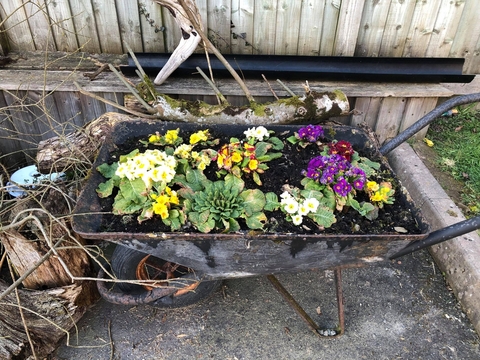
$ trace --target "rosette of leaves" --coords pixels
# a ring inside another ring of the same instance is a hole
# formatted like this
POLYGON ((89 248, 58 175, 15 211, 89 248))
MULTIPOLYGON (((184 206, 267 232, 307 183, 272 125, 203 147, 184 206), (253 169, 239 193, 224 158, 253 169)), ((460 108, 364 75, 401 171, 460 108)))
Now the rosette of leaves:
POLYGON ((223 229, 224 232, 233 232, 241 229, 238 219, 244 219, 247 226, 251 229, 262 229, 264 223, 267 219, 263 211, 266 203, 266 198, 262 191, 255 189, 245 189, 245 184, 243 180, 231 174, 226 175, 224 180, 212 181, 208 179, 201 171, 188 169, 185 175, 178 175, 175 180, 182 188, 178 192, 180 196, 184 199, 184 208, 189 220, 197 230, 204 233, 208 233, 215 229, 223 229))

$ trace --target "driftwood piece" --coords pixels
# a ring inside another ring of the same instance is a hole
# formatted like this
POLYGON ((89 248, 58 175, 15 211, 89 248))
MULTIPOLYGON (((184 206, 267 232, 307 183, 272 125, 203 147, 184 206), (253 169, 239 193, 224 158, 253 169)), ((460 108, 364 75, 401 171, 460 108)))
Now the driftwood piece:
MULTIPOLYGON (((170 14, 174 17, 175 21, 181 30, 182 34, 179 44, 170 57, 155 79, 153 84, 160 85, 194 52, 201 40, 201 38, 189 18, 183 6, 176 1, 170 0, 154 0, 159 4, 169 10, 170 14)), ((200 15, 197 7, 194 2, 189 1, 192 12, 200 19, 200 15)), ((203 31, 203 26, 201 21, 199 21, 200 27, 199 31, 203 31)))
POLYGON ((94 158, 106 135, 115 124, 131 118, 127 115, 112 112, 103 115, 76 131, 69 134, 55 137, 45 140, 39 143, 37 156, 36 158, 38 171, 42 173, 62 172, 70 168, 76 164, 78 165, 87 163, 87 166, 82 166, 88 168, 90 163, 94 158))
POLYGON ((200 102, 191 102, 171 99, 166 96, 159 96, 154 106, 159 116, 169 121, 186 122, 198 122, 204 124, 230 124, 259 125, 305 123, 318 123, 331 117, 347 115, 350 109, 348 100, 345 94, 339 90, 331 92, 319 93, 308 89, 303 97, 293 97, 263 104, 251 103, 251 106, 237 107, 226 105, 210 105, 200 102))
MULTIPOLYGON (((43 291, 18 289, 20 302, 23 309, 23 313, 30 337, 34 345, 37 358, 42 358, 54 351, 58 343, 84 314, 92 302, 85 301, 84 293, 87 287, 94 287, 94 283, 85 282, 43 291)), ((19 310, 15 291, 5 297, 0 303, 0 359, 27 358, 31 352, 24 326, 19 310)), ((0 294, 8 288, 8 284, 0 279, 0 294)))

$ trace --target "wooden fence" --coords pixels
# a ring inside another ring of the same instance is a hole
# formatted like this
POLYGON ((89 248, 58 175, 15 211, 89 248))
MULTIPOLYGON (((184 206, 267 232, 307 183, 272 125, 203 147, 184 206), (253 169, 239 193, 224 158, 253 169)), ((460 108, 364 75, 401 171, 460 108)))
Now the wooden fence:
MULTIPOLYGON (((463 72, 471 74, 480 73, 480 14, 478 8, 478 0, 196 0, 210 38, 223 53, 248 54, 267 54, 420 57, 462 57, 467 60, 463 72)), ((5 34, 2 44, 3 48, 15 51, 30 50, 54 50, 72 52, 81 49, 86 52, 97 53, 127 53, 123 42, 127 42, 135 52, 172 52, 177 45, 180 35, 172 17, 162 8, 151 0, 7 0, 0 3, 0 16, 5 34)))

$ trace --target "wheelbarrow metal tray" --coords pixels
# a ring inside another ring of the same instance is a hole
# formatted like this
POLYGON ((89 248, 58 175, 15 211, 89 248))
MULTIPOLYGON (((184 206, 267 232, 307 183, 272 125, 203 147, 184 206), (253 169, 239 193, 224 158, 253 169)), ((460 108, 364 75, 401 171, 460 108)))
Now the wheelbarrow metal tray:
MULTIPOLYGON (((124 245, 157 257, 189 267, 208 278, 226 278, 251 276, 305 270, 360 266, 386 260, 411 242, 425 238, 429 231, 429 226, 416 208, 406 192, 400 194, 401 200, 413 215, 422 233, 414 234, 391 233, 385 234, 324 234, 266 233, 259 231, 249 231, 238 233, 158 232, 110 232, 103 230, 102 223, 104 213, 95 189, 106 179, 95 169, 100 165, 111 160, 111 152, 131 138, 146 138, 155 132, 164 133, 168 130, 180 128, 183 133, 206 129, 237 138, 242 138, 247 126, 237 125, 206 125, 143 120, 126 121, 117 125, 107 137, 100 150, 73 214, 73 230, 84 238, 104 240, 124 245)), ((346 126, 324 126, 325 135, 331 134, 335 138, 349 141, 356 151, 367 153, 391 169, 385 157, 381 156, 374 140, 362 129, 346 126)), ((292 134, 299 129, 301 125, 275 125, 266 127, 278 134, 288 131, 292 134)))

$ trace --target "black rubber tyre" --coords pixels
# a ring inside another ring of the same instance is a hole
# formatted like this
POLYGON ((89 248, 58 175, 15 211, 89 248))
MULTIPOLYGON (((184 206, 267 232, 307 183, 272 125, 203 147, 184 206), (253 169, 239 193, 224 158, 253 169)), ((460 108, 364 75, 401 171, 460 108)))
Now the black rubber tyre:
MULTIPOLYGON (((206 298, 219 288, 222 283, 221 279, 211 281, 201 281, 195 289, 180 295, 173 294, 168 296, 163 297, 148 303, 150 305, 162 308, 177 308, 189 306, 198 302, 206 298)), ((112 271, 118 279, 125 280, 137 280, 136 272, 138 264, 149 255, 120 245, 117 245, 112 255, 111 262, 111 267, 112 271)), ((119 283, 115 286, 120 291, 133 296, 137 295, 141 295, 149 291, 142 286, 128 283, 119 283)), ((189 269, 182 266, 175 273, 175 278, 182 278, 192 274, 189 269)), ((156 265, 161 266, 168 261, 151 256, 148 261, 153 261, 156 265)))

